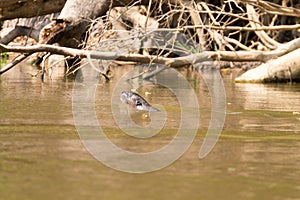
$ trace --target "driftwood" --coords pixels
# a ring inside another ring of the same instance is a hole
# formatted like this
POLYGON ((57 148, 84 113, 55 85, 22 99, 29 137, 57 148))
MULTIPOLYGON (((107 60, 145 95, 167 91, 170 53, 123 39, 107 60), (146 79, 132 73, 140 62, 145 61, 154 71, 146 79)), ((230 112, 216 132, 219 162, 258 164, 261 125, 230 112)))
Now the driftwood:
POLYGON ((59 15, 56 13, 57 14, 52 14, 41 16, 34 17, 30 18, 20 18, 12 20, 7 20, 3 23, 1 32, 0 37, 0 43, 3 44, 7 44, 12 41, 16 38, 20 36, 26 36, 33 39, 34 39, 37 43, 39 39, 39 35, 42 28, 49 23, 55 18, 59 15))
POLYGON ((248 71, 242 75, 235 79, 235 82, 239 82, 241 83, 246 82, 257 83, 280 82, 288 82, 299 81, 300 79, 300 49, 298 49, 273 60, 271 60, 253 69, 248 71))
MULTIPOLYGON (((140 62, 151 62, 165 64, 173 67, 180 66, 190 63, 209 60, 240 61, 254 61, 269 62, 273 59, 280 58, 287 54, 291 53, 299 48, 299 39, 294 39, 300 36, 299 10, 296 1, 258 1, 254 0, 240 1, 235 0, 227 1, 215 1, 211 0, 202 2, 175 0, 160 1, 156 0, 135 1, 123 0, 119 1, 95 0, 67 0, 59 16, 50 23, 43 27, 39 35, 39 44, 50 44, 57 43, 62 46, 71 48, 62 49, 45 45, 21 48, 15 47, 1 46, 1 50, 29 53, 40 52, 48 52, 83 58, 88 55, 97 56, 102 59, 106 59, 105 55, 110 54, 98 52, 101 48, 98 44, 107 41, 115 48, 119 37, 120 41, 127 37, 131 39, 137 36, 131 32, 148 34, 151 27, 153 31, 161 31, 185 34, 195 44, 185 43, 179 43, 188 53, 184 55, 180 54, 178 58, 167 57, 173 52, 171 46, 175 46, 176 41, 171 45, 149 51, 150 55, 138 55, 136 51, 123 51, 117 55, 113 52, 108 56, 117 57, 122 60, 140 62), (74 48, 96 50, 96 55, 85 50, 74 51, 74 48), (93 27, 96 21, 103 21, 100 29, 93 27), (142 11, 132 5, 146 5, 142 11), (96 45, 89 45, 90 41, 94 41, 96 45), (104 14, 106 18, 96 19, 104 14), (94 30, 95 35, 87 30, 94 30), (123 6, 118 8, 115 6, 123 6)), ((19 4, 19 10, 30 1, 10 1, 2 0, 0 6, 3 12, 2 19, 8 18, 5 9, 19 4)), ((3 39, 4 43, 10 41, 13 37, 3 39)), ((36 4, 50 2, 37 0, 36 4)), ((40 6, 41 13, 45 13, 44 7, 40 6)), ((292 69, 290 77, 296 77, 292 69)), ((41 14, 33 9, 36 15, 41 14)), ((59 0, 51 0, 56 3, 59 0)), ((276 70, 276 62, 273 63, 276 70)), ((35 33, 30 36, 36 37, 35 33)))
MULTIPOLYGON (((10 19, 40 16, 53 13, 60 12, 63 8, 67 0, 27 0, 23 1, 17 0, 0 0, 0 11, 1 9, 0 21, 8 20, 10 19)), ((73 9, 77 10, 80 6, 84 9, 87 4, 82 4, 84 5, 83 7, 80 3, 81 1, 76 1, 80 4, 73 4, 77 7, 69 6, 67 6, 68 11, 71 16, 72 9, 73 9)), ((112 2, 114 6, 122 6, 126 5, 132 1, 124 0, 118 0, 112 2)), ((104 1, 103 1, 106 5, 110 5, 111 0, 106 0, 104 1)), ((104 6, 98 3, 97 7, 99 7, 103 6, 103 9, 108 9, 108 7, 105 8, 104 6)), ((92 4, 96 1, 94 0, 90 1, 89 2, 92 4)), ((146 4, 148 2, 144 1, 142 1, 146 4)), ((82 1, 83 3, 87 2, 87 1, 82 1)), ((88 11, 83 11, 83 13, 88 11)))
MULTIPOLYGON (((63 46, 71 47, 75 47, 82 46, 81 44, 85 38, 88 27, 92 22, 92 20, 103 15, 111 8, 120 5, 128 5, 133 2, 126 0, 119 1, 97 0, 67 0, 64 7, 61 11, 59 16, 51 23, 47 25, 41 30, 39 43, 44 44, 49 44, 58 43, 63 46)), ((140 1, 138 3, 146 3, 149 1, 140 1)))
POLYGON ((59 12, 63 7, 66 1, 67 0, 46 0, 48 1, 42 0, 27 0, 23 1, 17 0, 0 0, 0 11, 1 9, 0 21, 8 20, 9 19, 22 18, 26 18, 44 15, 59 12))
POLYGON ((130 61, 142 63, 153 63, 164 64, 168 66, 175 67, 185 66, 194 63, 203 61, 207 61, 211 60, 210 56, 206 52, 198 54, 195 54, 188 56, 173 58, 167 58, 148 55, 134 54, 120 54, 117 52, 105 52, 85 50, 71 48, 54 46, 52 45, 46 45, 40 44, 42 45, 27 46, 29 47, 19 46, 20 47, 15 46, 13 47, 0 44, 0 52, 21 52, 25 53, 48 52, 52 52, 50 53, 75 57, 86 58, 89 56, 92 59, 114 60, 123 61, 130 61))
POLYGON ((47 52, 68 56, 86 58, 89 54, 91 58, 96 59, 111 60, 130 61, 144 63, 153 63, 164 64, 168 66, 175 67, 179 67, 199 62, 209 61, 213 60, 232 61, 260 61, 265 62, 269 60, 274 59, 289 53, 293 53, 300 48, 300 38, 292 41, 282 46, 276 50, 268 52, 262 51, 239 51, 235 52, 225 51, 205 51, 203 52, 175 58, 168 58, 156 56, 136 54, 122 54, 115 52, 105 52, 85 50, 76 49, 64 47, 60 47, 51 45, 38 45, 23 47, 25 46, 9 46, 0 44, 0 52, 21 52, 26 53, 47 52))
POLYGON ((40 32, 39 30, 36 30, 26 26, 15 26, 13 30, 9 31, 3 38, 0 38, 0 43, 3 44, 7 44, 14 40, 16 38, 22 36, 27 36, 37 41, 38 41, 40 32))

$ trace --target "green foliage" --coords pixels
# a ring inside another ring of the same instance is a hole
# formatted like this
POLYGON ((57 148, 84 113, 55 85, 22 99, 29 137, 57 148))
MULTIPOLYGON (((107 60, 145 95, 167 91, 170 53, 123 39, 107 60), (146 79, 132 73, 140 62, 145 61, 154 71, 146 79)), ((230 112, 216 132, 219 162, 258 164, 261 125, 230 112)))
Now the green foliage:
POLYGON ((7 52, 2 52, 0 55, 0 68, 2 68, 2 66, 6 64, 9 56, 7 52))
POLYGON ((9 56, 7 52, 2 52, 1 54, 1 58, 6 57, 8 57, 9 56))
POLYGON ((192 54, 200 53, 201 51, 201 49, 199 49, 193 46, 185 44, 183 44, 179 42, 175 42, 175 46, 180 49, 186 52, 188 52, 192 54))

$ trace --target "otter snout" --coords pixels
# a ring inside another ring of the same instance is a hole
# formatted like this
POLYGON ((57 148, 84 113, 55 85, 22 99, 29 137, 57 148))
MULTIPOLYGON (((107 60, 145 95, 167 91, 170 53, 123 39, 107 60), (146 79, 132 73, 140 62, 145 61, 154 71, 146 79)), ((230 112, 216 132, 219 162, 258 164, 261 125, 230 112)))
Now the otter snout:
POLYGON ((124 103, 128 104, 138 110, 150 111, 155 112, 160 111, 149 104, 143 97, 138 94, 134 92, 128 91, 122 91, 121 94, 120 100, 124 103))

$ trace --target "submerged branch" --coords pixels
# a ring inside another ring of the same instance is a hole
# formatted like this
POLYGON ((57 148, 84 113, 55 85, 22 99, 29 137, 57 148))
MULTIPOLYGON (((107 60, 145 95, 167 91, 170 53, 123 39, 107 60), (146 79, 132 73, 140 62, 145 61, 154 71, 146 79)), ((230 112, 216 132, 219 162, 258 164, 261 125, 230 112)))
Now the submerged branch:
POLYGON ((31 54, 22 54, 20 55, 16 58, 10 63, 5 66, 2 68, 1 67, 0 74, 0 75, 6 72, 15 66, 19 63, 21 62, 29 56, 31 54))

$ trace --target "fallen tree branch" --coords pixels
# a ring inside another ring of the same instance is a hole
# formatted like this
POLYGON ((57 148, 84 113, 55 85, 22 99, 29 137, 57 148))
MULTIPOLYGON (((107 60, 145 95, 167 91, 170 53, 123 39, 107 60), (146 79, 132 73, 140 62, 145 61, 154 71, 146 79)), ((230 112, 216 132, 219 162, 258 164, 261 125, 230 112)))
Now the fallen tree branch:
MULTIPOLYGON (((271 38, 269 36, 265 31, 255 31, 256 34, 264 44, 266 46, 271 49, 275 49, 281 44, 271 38)), ((253 20, 248 22, 251 24, 250 25, 255 28, 260 27, 259 23, 258 25, 259 19, 258 14, 256 12, 253 6, 252 6, 248 4, 246 5, 247 11, 247 12, 249 19, 253 20), (258 22, 256 23, 252 22, 254 21, 258 22)))
POLYGON ((295 24, 293 25, 284 25, 268 26, 250 27, 232 26, 223 26, 205 25, 191 25, 183 26, 182 28, 172 29, 174 31, 184 31, 188 29, 210 29, 214 30, 233 31, 274 31, 283 30, 281 31, 295 30, 300 29, 300 24, 295 24))
POLYGON ((9 32, 4 36, 1 38, 0 39, 0 43, 3 44, 7 44, 14 40, 16 38, 20 36, 27 36, 32 38, 37 41, 38 41, 39 37, 39 31, 31 28, 30 27, 22 26, 16 26, 14 29, 9 32))
POLYGON ((299 81, 300 79, 300 57, 298 56, 300 52, 300 49, 298 49, 294 51, 284 55, 275 60, 272 60, 246 72, 240 76, 235 79, 235 82, 245 82, 257 83, 280 82, 286 82, 299 81))
POLYGON ((9 20, 7 19, 24 18, 33 17, 37 16, 41 16, 47 14, 58 12, 62 9, 66 1, 67 0, 53 0, 49 1, 41 0, 30 0, 32 1, 24 0, 0 0, 0 8, 1 12, 0 17, 0 21, 9 20))
POLYGON ((0 52, 19 52, 32 54, 38 52, 49 52, 53 54, 58 54, 68 56, 84 58, 88 57, 89 54, 92 59, 114 60, 123 61, 130 61, 142 63, 154 63, 163 64, 172 67, 179 67, 201 62, 214 60, 231 61, 258 61, 265 62, 283 55, 300 48, 300 38, 299 38, 280 46, 275 50, 266 52, 262 51, 235 51, 237 52, 229 51, 206 51, 199 53, 173 58, 169 58, 158 56, 152 55, 130 54, 123 54, 116 52, 107 52, 93 51, 63 47, 42 44, 30 46, 11 46, 0 44, 0 52))
POLYGON ((300 10, 296 8, 290 7, 284 7, 275 3, 265 1, 261 0, 257 1, 258 0, 246 0, 242 1, 245 3, 249 3, 253 6, 255 6, 261 9, 262 11, 267 12, 271 14, 274 14, 288 16, 299 17, 300 13, 300 10))
POLYGON ((178 67, 191 64, 195 62, 198 62, 211 60, 210 56, 206 53, 194 54, 187 56, 180 57, 176 58, 168 58, 149 55, 133 54, 120 54, 116 52, 104 52, 84 50, 69 48, 65 47, 61 47, 50 45, 42 45, 44 44, 29 46, 9 46, 0 44, 0 52, 19 52, 28 53, 45 52, 49 52, 55 54, 65 55, 74 57, 77 56, 81 58, 86 58, 89 54, 92 59, 114 60, 125 61, 130 61, 142 63, 147 63, 154 62, 152 63, 164 64, 173 67, 178 67))

